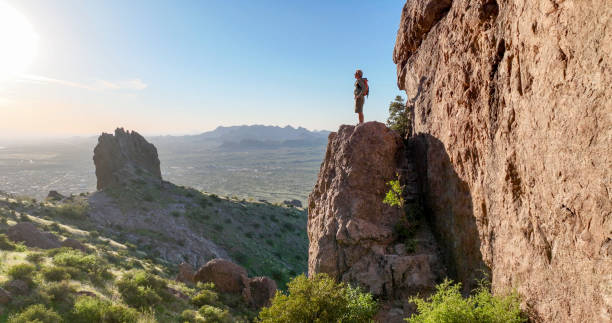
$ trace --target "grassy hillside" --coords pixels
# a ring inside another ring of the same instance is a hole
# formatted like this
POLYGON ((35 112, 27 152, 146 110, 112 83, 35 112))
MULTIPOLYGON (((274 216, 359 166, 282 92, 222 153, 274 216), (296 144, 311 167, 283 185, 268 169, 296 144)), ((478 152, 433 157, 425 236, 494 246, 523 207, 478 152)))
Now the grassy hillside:
POLYGON ((36 210, 40 212, 50 206, 25 199, 15 199, 3 197, 0 202, 0 286, 12 293, 12 301, 6 305, 0 305, 0 322, 29 322, 35 317, 46 317, 45 322, 58 322, 59 317, 65 322, 196 322, 218 317, 221 321, 248 321, 256 315, 238 296, 217 293, 212 285, 189 286, 172 280, 174 269, 170 264, 157 261, 142 251, 93 231, 84 230, 53 220, 48 220, 27 214, 24 210, 36 210), (89 250, 84 252, 68 248, 41 250, 10 242, 3 233, 10 227, 18 222, 32 222, 41 230, 52 232, 60 237, 77 239, 89 250), (16 285, 15 280, 24 282, 16 285))
MULTIPOLYGON (((57 202, 35 200, 4 195, 0 195, 0 234, 18 222, 31 222, 42 230, 64 238, 77 239, 90 250, 86 253, 66 248, 42 250, 12 243, 4 236, 0 236, 0 287, 11 290, 11 281, 19 277, 27 281, 27 292, 14 293, 13 301, 2 309, 0 322, 5 322, 10 315, 28 310, 33 313, 43 308, 28 308, 34 304, 42 304, 46 310, 53 310, 67 322, 78 322, 78 306, 85 311, 89 306, 116 313, 107 315, 127 315, 143 322, 194 322, 206 316, 233 317, 230 321, 251 320, 256 314, 238 297, 217 293, 212 286, 189 286, 172 280, 176 274, 177 256, 193 260, 194 250, 209 250, 199 245, 204 240, 210 240, 212 248, 246 268, 250 276, 266 275, 276 280, 281 289, 290 278, 306 271, 307 263, 306 211, 268 203, 213 195, 167 183, 160 186, 140 182, 128 187, 69 197, 57 202), (203 293, 209 296, 199 296, 207 301, 191 301, 193 297, 203 293), (200 311, 203 305, 210 306, 200 311)), ((211 255, 204 252, 198 259, 198 265, 205 263, 211 255)))

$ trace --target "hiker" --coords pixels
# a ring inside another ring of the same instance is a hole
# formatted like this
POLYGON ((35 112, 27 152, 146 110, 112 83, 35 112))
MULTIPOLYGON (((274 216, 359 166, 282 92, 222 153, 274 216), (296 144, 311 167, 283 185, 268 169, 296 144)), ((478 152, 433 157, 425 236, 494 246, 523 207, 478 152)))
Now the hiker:
POLYGON ((363 78, 363 72, 359 69, 357 69, 354 76, 357 80, 355 83, 354 95, 355 99, 355 113, 358 113, 359 117, 359 122, 360 124, 364 122, 363 111, 363 107, 365 98, 369 93, 369 88, 367 82, 367 78, 363 78))

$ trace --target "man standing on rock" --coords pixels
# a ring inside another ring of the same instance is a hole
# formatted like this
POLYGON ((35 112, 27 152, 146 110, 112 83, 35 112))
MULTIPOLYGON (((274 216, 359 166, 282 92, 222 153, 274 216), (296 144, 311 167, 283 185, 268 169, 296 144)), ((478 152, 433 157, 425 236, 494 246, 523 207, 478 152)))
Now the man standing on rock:
POLYGON ((355 113, 358 113, 359 117, 359 122, 360 124, 364 122, 363 111, 363 107, 365 99, 365 96, 369 94, 369 88, 367 82, 367 78, 363 78, 363 72, 359 69, 357 69, 354 75, 356 79, 354 92, 355 104, 355 113))

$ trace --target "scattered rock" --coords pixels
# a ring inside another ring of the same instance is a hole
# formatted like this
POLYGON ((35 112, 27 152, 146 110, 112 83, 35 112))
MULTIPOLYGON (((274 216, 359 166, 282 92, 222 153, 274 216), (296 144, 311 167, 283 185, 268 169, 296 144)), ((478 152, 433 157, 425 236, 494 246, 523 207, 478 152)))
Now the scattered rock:
POLYGON ((28 293, 29 291, 29 287, 28 283, 22 280, 16 279, 18 280, 12 280, 6 283, 4 287, 10 292, 13 294, 19 295, 23 295, 28 293))
POLYGON ((39 231, 31 222, 22 222, 8 228, 7 236, 14 242, 22 242, 29 247, 35 247, 43 249, 48 249, 59 248, 61 245, 57 237, 51 233, 39 231))
POLYGON ((51 201, 60 201, 64 199, 66 197, 54 190, 50 190, 46 198, 46 200, 51 201))
POLYGON ((296 207, 301 208, 302 206, 302 202, 296 199, 291 199, 293 200, 285 200, 283 203, 287 206, 292 207, 296 207))
POLYGON ((214 283, 217 290, 228 293, 242 293, 245 288, 248 288, 247 272, 244 268, 225 259, 213 259, 200 268, 195 274, 194 279, 195 282, 210 282, 214 283))
POLYGON ((94 156, 93 158, 96 169, 97 185, 97 189, 101 190, 107 187, 118 185, 132 184, 133 180, 142 180, 151 181, 161 185, 162 178, 160 168, 160 162, 158 157, 157 150, 154 145, 146 141, 141 135, 134 131, 126 131, 122 128, 117 128, 114 135, 110 134, 104 133, 98 138, 98 143, 94 150, 94 156))
POLYGON ((4 305, 10 302, 12 298, 11 294, 7 291, 2 288, 0 288, 0 305, 4 305))
POLYGON ((275 281, 267 277, 254 277, 249 280, 249 284, 251 295, 251 302, 254 307, 258 309, 270 305, 271 299, 276 295, 277 286, 275 281))
POLYGON ((193 266, 191 266, 191 264, 183 262, 178 267, 178 273, 175 281, 179 281, 185 283, 194 283, 194 278, 195 274, 193 266))
POLYGON ((76 250, 79 250, 85 253, 89 253, 89 249, 79 241, 71 238, 68 238, 61 242, 61 246, 66 247, 72 248, 76 250))
POLYGON ((177 298, 185 300, 189 300, 189 296, 178 290, 171 287, 167 287, 167 292, 177 298))

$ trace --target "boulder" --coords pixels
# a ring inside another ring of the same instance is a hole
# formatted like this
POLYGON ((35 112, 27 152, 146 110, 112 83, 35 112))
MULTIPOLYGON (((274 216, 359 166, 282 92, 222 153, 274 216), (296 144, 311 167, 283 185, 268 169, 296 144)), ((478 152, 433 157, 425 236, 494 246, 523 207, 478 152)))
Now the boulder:
POLYGON ((574 1, 411 0, 406 2, 402 13, 393 57, 396 64, 398 87, 406 92, 408 109, 414 114, 414 142, 419 148, 424 197, 452 277, 469 290, 482 269, 489 271, 495 293, 516 288, 532 320, 540 322, 612 322, 612 259, 608 252, 612 229, 611 168, 612 126, 612 54, 610 0, 574 1))
POLYGON ((17 280, 12 280, 6 283, 4 286, 7 290, 13 294, 20 295, 24 295, 28 293, 29 291, 29 287, 28 283, 22 280, 16 279, 17 280))
POLYGON ((64 199, 66 197, 54 190, 50 190, 46 198, 46 200, 51 201, 60 201, 64 199))
POLYGON ((10 293, 2 288, 0 288, 0 305, 5 305, 11 301, 12 297, 10 293))
POLYGON ((275 281, 267 277, 254 277, 249 280, 249 286, 251 294, 251 303, 257 310, 263 307, 270 306, 271 300, 276 294, 277 286, 275 281))
POLYGON ((193 266, 191 266, 191 264, 183 262, 178 267, 178 273, 175 281, 179 281, 185 283, 194 283, 194 278, 195 274, 193 266))
POLYGON ((7 237, 15 242, 22 242, 29 247, 35 247, 43 249, 48 249, 59 248, 61 245, 57 237, 51 233, 39 231, 31 222, 22 222, 8 228, 7 237))
POLYGON ((214 283, 217 290, 221 292, 230 293, 236 293, 240 294, 249 287, 246 269, 228 260, 216 258, 210 261, 203 266, 195 273, 194 280, 196 282, 210 282, 214 283))
POLYGON ((154 145, 146 141, 141 135, 134 131, 126 131, 122 128, 116 128, 114 135, 110 134, 104 133, 98 138, 98 143, 95 148, 93 158, 96 169, 97 185, 98 190, 113 186, 129 184, 136 179, 153 182, 161 185, 162 178, 160 168, 160 162, 158 157, 157 150, 154 145))
POLYGON ((79 250, 85 253, 89 252, 88 248, 79 241, 71 238, 68 238, 61 242, 61 246, 64 247, 68 247, 77 250, 79 250))

